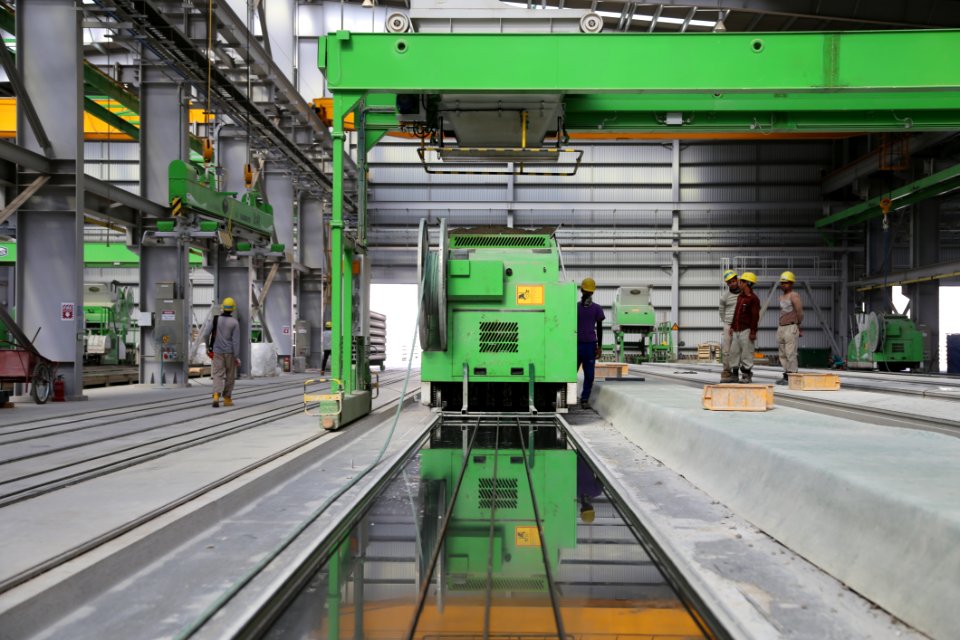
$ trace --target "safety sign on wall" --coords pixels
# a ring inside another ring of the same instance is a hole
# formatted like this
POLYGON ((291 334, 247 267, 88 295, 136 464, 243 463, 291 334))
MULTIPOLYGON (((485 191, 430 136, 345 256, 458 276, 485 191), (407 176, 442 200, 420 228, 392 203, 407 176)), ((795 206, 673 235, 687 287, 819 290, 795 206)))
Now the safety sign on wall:
POLYGON ((75 303, 62 302, 60 306, 60 319, 63 321, 69 321, 74 320, 75 316, 75 303))
POLYGON ((176 310, 161 310, 160 314, 161 316, 161 321, 176 321, 176 310))
POLYGON ((544 285, 516 285, 516 305, 544 305, 544 285))

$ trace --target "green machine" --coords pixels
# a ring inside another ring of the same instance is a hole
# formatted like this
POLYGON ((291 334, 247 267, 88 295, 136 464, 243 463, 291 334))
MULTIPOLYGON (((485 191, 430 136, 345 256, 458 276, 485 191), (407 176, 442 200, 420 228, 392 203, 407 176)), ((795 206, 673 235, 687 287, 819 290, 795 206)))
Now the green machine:
POLYGON ((461 426, 447 423, 433 433, 429 448, 420 452, 420 497, 424 506, 420 539, 425 553, 420 553, 422 579, 446 509, 463 465, 467 465, 451 514, 442 554, 443 585, 446 591, 468 595, 486 590, 489 559, 492 545, 492 575, 494 592, 546 592, 548 588, 544 565, 544 555, 555 572, 561 549, 575 547, 577 528, 577 453, 565 447, 555 428, 536 428, 533 437, 535 451, 530 452, 530 482, 526 475, 523 446, 527 443, 527 430, 507 425, 480 427, 468 459, 464 459, 461 426), (543 533, 543 542, 540 537, 530 492, 531 480, 543 533), (491 519, 493 528, 491 545, 491 519))
POLYGON ((576 402, 576 285, 560 281, 558 247, 551 230, 479 227, 456 229, 447 234, 445 221, 440 221, 439 248, 430 249, 427 221, 421 221, 418 272, 421 287, 420 340, 423 351, 421 375, 423 403, 446 410, 475 411, 566 411, 568 404, 576 402))
POLYGON ((178 216, 181 210, 185 207, 192 211, 224 222, 229 230, 250 231, 257 235, 269 238, 273 232, 273 209, 257 191, 251 190, 244 194, 238 200, 236 192, 221 192, 216 189, 213 175, 205 172, 193 164, 179 160, 173 160, 169 166, 169 197, 174 216, 178 216))
POLYGON ((100 283, 88 283, 84 285, 84 296, 83 300, 85 328, 84 345, 84 360, 86 364, 114 365, 131 362, 134 351, 133 345, 128 343, 129 334, 133 327, 131 315, 134 303, 128 288, 118 286, 116 282, 108 284, 100 283))
POLYGON ((645 286, 634 286, 632 287, 618 287, 612 307, 612 323, 615 342, 615 354, 617 362, 645 362, 651 358, 646 339, 656 326, 656 315, 654 307, 650 303, 650 288, 645 286))
POLYGON ((879 369, 885 371, 901 371, 920 367, 924 359, 924 334, 908 316, 897 314, 880 314, 872 312, 867 314, 859 314, 855 316, 858 331, 849 344, 847 356, 847 367, 851 369, 879 369))

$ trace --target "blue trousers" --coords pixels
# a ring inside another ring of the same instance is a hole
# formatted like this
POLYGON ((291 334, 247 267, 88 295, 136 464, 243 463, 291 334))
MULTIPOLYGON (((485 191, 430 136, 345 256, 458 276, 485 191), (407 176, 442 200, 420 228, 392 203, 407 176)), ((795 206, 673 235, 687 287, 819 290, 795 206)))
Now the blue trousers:
POLYGON ((581 396, 581 400, 585 401, 589 399, 594 381, 596 357, 596 342, 578 342, 577 349, 577 363, 578 369, 582 366, 584 374, 584 381, 581 396))

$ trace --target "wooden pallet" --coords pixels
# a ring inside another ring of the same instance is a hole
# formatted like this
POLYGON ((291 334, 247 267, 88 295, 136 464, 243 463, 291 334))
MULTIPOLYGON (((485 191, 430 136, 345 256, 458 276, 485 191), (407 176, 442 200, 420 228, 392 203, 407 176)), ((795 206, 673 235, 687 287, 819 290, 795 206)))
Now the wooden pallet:
POLYGON ((839 375, 832 373, 791 373, 788 376, 790 390, 810 391, 834 391, 840 389, 841 383, 839 375))
POLYGON ((703 408, 712 411, 766 411, 774 407, 774 394, 773 385, 759 384, 745 384, 732 383, 724 384, 705 385, 702 398, 703 408))
POLYGON ((629 368, 627 364, 623 363, 617 363, 597 362, 595 366, 595 378, 601 380, 612 378, 621 378, 628 374, 629 368))
POLYGON ((714 343, 702 343, 697 346, 697 361, 714 361, 719 359, 721 348, 719 343, 714 343))

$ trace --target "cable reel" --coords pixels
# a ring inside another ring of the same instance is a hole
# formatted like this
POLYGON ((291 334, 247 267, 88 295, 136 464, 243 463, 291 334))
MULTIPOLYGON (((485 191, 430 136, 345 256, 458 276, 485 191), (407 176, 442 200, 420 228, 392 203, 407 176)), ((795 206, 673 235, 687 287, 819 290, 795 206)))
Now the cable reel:
POLYGON ((431 251, 429 239, 429 228, 426 219, 421 219, 419 229, 418 268, 417 274, 419 286, 418 292, 420 296, 419 334, 421 347, 424 351, 447 351, 447 263, 448 245, 446 219, 441 219, 439 233, 439 248, 431 251))

